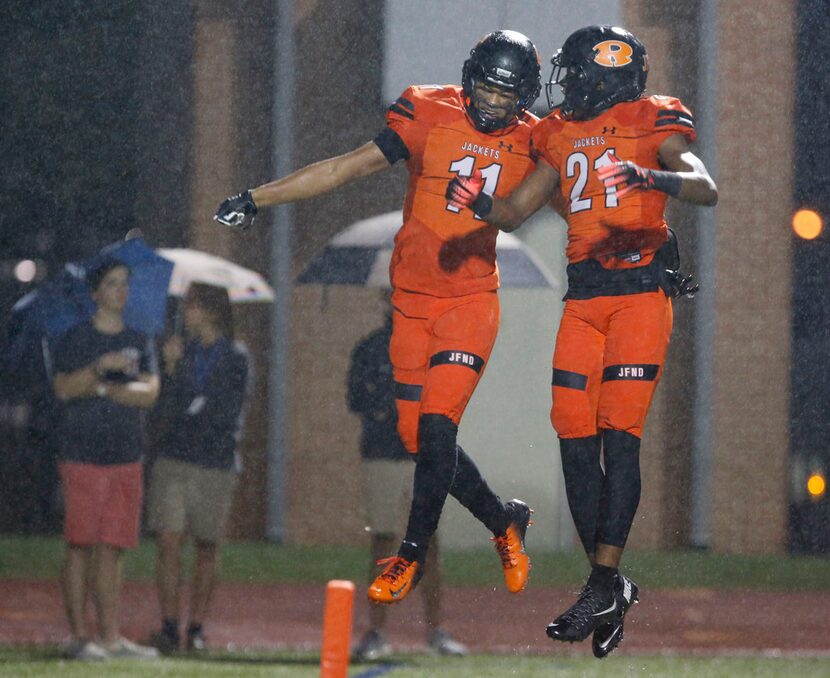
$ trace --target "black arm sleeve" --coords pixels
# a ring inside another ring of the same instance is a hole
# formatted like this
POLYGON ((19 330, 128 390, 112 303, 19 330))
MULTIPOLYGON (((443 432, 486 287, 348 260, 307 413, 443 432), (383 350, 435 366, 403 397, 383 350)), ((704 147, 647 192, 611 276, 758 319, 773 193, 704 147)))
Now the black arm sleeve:
POLYGON ((385 156, 391 166, 400 159, 408 160, 410 156, 408 149, 399 135, 389 127, 385 127, 373 140, 385 156))

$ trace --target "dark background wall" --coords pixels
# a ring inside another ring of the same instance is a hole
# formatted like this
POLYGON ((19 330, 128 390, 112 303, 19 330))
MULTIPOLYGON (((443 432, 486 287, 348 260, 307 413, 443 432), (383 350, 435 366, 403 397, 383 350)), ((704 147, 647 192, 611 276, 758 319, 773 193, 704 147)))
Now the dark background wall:
POLYGON ((136 185, 136 155, 142 139, 136 134, 139 117, 140 77, 145 24, 136 3, 78 2, 15 3, 5 9, 2 25, 3 63, 0 84, 3 126, 2 143, 3 158, 2 225, 0 237, 5 255, 29 256, 35 250, 53 262, 85 253, 91 241, 116 238, 136 223, 132 199, 136 185))
MULTIPOLYGON (((820 501, 811 500, 804 490, 804 476, 813 471, 823 471, 825 479, 830 471, 830 417, 827 410, 830 396, 830 296, 827 292, 830 255, 830 238, 826 229, 817 239, 805 241, 795 238, 793 281, 793 331, 791 431, 792 462, 794 467, 791 546, 796 551, 830 550, 830 502, 826 497, 820 501)), ((795 91, 796 130, 795 134, 796 154, 794 190, 795 205, 815 210, 824 215, 825 225, 830 212, 830 171, 826 160, 830 155, 830 137, 826 131, 826 121, 830 119, 830 100, 827 89, 830 82, 830 65, 816 49, 830 30, 830 6, 821 0, 800 0, 798 4, 797 35, 797 75, 795 91)))
MULTIPOLYGON (((190 108, 188 93, 191 25, 187 3, 76 1, 6 2, 0 27, 0 152, 4 160, 0 166, 0 313, 5 324, 6 310, 31 286, 18 283, 11 274, 14 263, 22 258, 39 260, 39 275, 54 274, 66 261, 87 257, 103 245, 122 238, 128 230, 141 225, 159 245, 184 243, 187 235, 176 230, 188 211, 188 199, 171 199, 158 188, 175 186, 174 177, 187 176, 190 108)), ((0 525, 4 529, 42 530, 54 528, 54 465, 50 454, 48 402, 41 385, 3 379, 3 449, 0 458, 0 525)))

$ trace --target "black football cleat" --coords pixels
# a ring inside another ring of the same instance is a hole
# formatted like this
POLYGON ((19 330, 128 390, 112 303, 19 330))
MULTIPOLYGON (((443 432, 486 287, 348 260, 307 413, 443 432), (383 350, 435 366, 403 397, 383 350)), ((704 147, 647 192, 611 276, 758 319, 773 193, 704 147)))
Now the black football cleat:
POLYGON ((595 657, 601 659, 606 657, 618 646, 623 639, 624 618, 630 607, 639 602, 639 588, 633 581, 619 573, 614 589, 618 605, 616 617, 611 621, 597 627, 593 634, 592 641, 592 650, 595 657))
POLYGON ((577 642, 585 639, 600 626, 614 620, 620 606, 614 590, 607 594, 602 594, 587 583, 583 588, 576 603, 570 607, 567 611, 548 624, 546 632, 551 639, 567 642, 577 642))

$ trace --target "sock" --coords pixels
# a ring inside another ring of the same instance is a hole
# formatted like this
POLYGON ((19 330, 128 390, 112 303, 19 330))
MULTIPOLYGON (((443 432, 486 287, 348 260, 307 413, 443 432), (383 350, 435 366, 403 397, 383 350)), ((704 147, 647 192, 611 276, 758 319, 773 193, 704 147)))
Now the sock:
POLYGON ((618 573, 618 569, 597 564, 594 564, 588 580, 589 585, 600 593, 608 595, 613 591, 613 587, 618 573))
POLYGON ((423 562, 426 556, 426 549, 414 542, 405 539, 401 543, 397 555, 409 561, 416 561, 423 562))

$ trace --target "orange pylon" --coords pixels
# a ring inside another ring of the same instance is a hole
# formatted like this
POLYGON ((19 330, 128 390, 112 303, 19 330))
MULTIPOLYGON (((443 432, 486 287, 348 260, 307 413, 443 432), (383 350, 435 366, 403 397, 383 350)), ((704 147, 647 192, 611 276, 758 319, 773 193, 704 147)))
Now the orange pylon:
POLYGON ((354 582, 343 580, 330 580, 327 585, 323 624, 323 633, 320 678, 346 678, 348 672, 355 586, 354 582))

